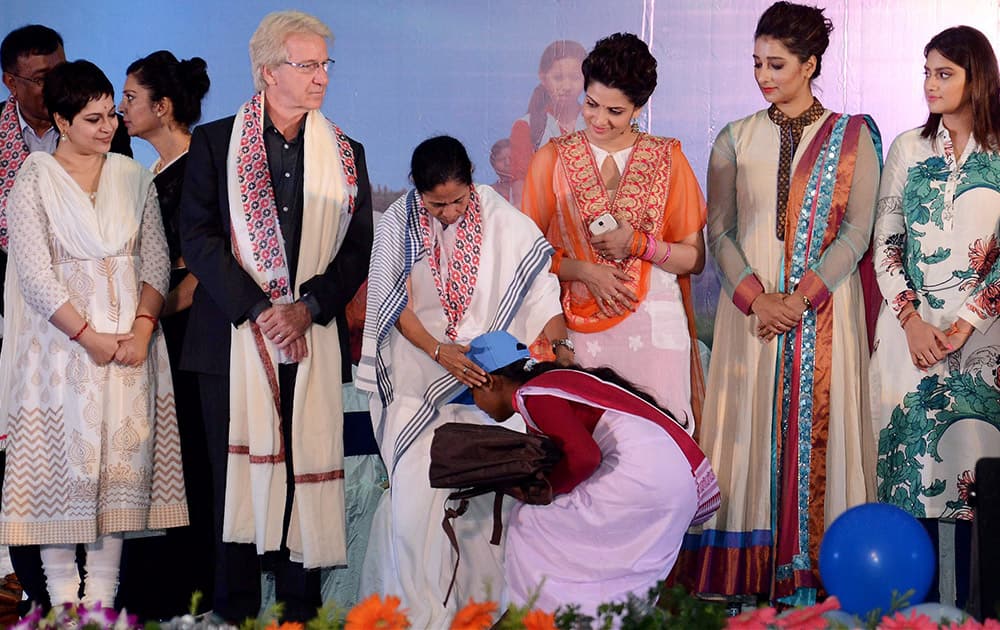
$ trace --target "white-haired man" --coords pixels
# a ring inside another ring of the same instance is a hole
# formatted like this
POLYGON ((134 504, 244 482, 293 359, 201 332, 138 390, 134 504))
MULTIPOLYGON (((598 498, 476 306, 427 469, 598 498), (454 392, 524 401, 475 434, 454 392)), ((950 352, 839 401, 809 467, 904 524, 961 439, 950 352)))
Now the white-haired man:
POLYGON ((256 94, 233 116, 201 126, 193 132, 182 204, 182 249, 187 266, 198 278, 181 366, 199 373, 213 476, 218 543, 214 613, 232 623, 257 614, 260 604, 259 562, 263 558, 275 572, 277 599, 285 604, 285 620, 310 619, 320 602, 320 567, 346 564, 341 376, 350 378, 345 308, 366 277, 372 241, 371 199, 363 148, 319 112, 328 84, 330 30, 315 17, 292 10, 266 15, 249 41, 256 94))

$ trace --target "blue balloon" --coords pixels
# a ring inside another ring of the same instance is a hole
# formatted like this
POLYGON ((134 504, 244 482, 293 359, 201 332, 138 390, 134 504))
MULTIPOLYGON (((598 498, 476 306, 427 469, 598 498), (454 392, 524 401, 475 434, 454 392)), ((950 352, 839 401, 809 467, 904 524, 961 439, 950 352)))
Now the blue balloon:
POLYGON ((820 547, 819 568, 821 579, 826 590, 839 599, 842 610, 865 619, 870 612, 877 609, 883 616, 890 612, 894 592, 901 596, 908 591, 914 591, 907 599, 910 605, 920 604, 927 595, 935 569, 935 554, 929 535, 916 519, 901 509, 888 504, 870 503, 849 509, 836 519, 827 530, 820 547))

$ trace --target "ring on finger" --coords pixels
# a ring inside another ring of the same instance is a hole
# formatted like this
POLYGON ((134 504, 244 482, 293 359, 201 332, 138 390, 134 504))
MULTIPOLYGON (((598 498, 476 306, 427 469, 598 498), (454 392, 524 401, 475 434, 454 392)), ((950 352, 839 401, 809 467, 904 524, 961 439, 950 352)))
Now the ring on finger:
POLYGON ((468 372, 469 370, 468 366, 464 366, 462 370, 463 375, 464 374, 468 372))

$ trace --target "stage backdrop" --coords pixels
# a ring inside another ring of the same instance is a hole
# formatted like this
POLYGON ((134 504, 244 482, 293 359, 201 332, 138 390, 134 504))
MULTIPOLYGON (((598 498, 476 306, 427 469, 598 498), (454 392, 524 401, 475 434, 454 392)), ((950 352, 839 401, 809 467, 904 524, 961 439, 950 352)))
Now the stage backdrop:
MULTIPOLYGON (((330 55, 336 59, 324 112, 364 145, 378 205, 384 207, 407 187, 408 159, 414 146, 428 136, 446 132, 464 141, 477 167, 477 180, 489 183, 497 179, 488 159, 493 143, 508 136, 513 122, 525 114, 530 96, 538 81, 539 56, 550 41, 572 39, 589 49, 598 38, 616 31, 632 31, 649 43, 659 62, 659 85, 648 106, 643 126, 655 134, 677 137, 703 183, 712 140, 725 123, 766 106, 753 80, 751 60, 755 22, 769 0, 620 0, 616 2, 516 0, 481 2, 453 0, 299 0, 294 7, 315 14, 330 25, 336 37, 330 55)), ((157 49, 169 49, 182 59, 196 55, 207 59, 212 86, 205 103, 204 121, 230 115, 252 92, 247 44, 262 15, 290 5, 268 0, 171 0, 166 2, 86 3, 69 0, 1 0, 0 32, 29 23, 44 23, 63 34, 69 59, 88 58, 102 67, 120 91, 128 63, 157 49)), ((923 45, 938 31, 957 24, 969 24, 985 32, 996 47, 1000 30, 1000 9, 996 0, 820 0, 836 27, 817 84, 817 96, 831 109, 872 114, 881 128, 886 150, 896 134, 922 123, 926 115, 922 92, 923 45)), ((711 265, 697 281, 700 338, 711 344, 711 323, 719 285, 711 265)), ((138 139, 132 143, 139 161, 150 164, 154 156, 150 147, 138 139)))

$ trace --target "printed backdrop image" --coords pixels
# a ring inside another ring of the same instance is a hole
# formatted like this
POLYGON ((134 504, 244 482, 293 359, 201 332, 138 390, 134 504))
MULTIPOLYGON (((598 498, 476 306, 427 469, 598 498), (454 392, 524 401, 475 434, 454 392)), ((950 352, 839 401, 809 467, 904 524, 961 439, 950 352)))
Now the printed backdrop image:
MULTIPOLYGON (((408 163, 413 147, 428 136, 445 133, 456 136, 469 148, 479 182, 494 183, 500 178, 489 160, 493 145, 510 137, 515 121, 525 116, 539 79, 539 62, 548 44, 559 40, 575 41, 588 51, 598 38, 617 31, 631 31, 648 42, 659 63, 659 84, 640 125, 653 134, 677 137, 703 185, 712 141, 726 123, 767 106, 754 82, 752 64, 753 32, 758 16, 771 3, 766 0, 623 0, 613 3, 577 0, 461 2, 456 0, 301 0, 293 6, 325 20, 336 36, 329 53, 336 59, 323 112, 365 146, 377 210, 385 207, 407 188, 408 163)), ((0 28, 4 33, 27 23, 44 23, 63 34, 68 59, 86 58, 98 64, 115 84, 119 100, 125 69, 135 59, 164 48, 183 58, 199 56, 207 60, 212 86, 205 102, 203 122, 232 114, 253 90, 247 48, 252 31, 267 12, 291 7, 271 0, 178 0, 155 3, 83 3, 66 0, 3 0, 0 28)), ((923 46, 937 31, 963 23, 982 30, 996 46, 1000 29, 1000 9, 996 0, 819 0, 835 27, 816 87, 817 97, 831 110, 871 114, 881 128, 885 151, 898 133, 922 124, 927 114, 922 95, 923 46)), ((719 284, 712 264, 696 281, 699 337, 709 346, 719 284)), ((140 139, 132 141, 137 160, 149 165, 155 158, 152 148, 140 139)), ((503 172, 510 147, 501 142, 493 158, 503 172)))

